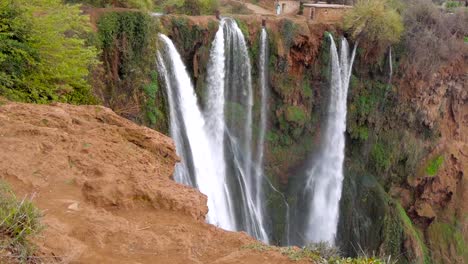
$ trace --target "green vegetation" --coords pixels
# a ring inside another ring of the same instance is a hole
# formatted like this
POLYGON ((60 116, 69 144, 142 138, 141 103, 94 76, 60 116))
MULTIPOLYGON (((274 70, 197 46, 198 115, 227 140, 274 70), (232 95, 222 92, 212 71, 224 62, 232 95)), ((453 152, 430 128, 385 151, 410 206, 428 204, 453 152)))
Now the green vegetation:
POLYGON ((314 263, 341 264, 386 264, 386 263, 390 264, 392 262, 386 262, 378 258, 374 257, 368 257, 366 256, 354 258, 344 258, 339 256, 339 251, 336 247, 331 246, 327 243, 319 243, 311 244, 302 248, 290 247, 277 247, 266 245, 261 243, 249 244, 240 248, 258 251, 262 252, 267 251, 275 251, 279 252, 283 255, 288 257, 291 261, 298 261, 303 260, 310 261, 314 263))
POLYGON ((158 11, 162 11, 166 13, 184 14, 191 15, 213 15, 219 7, 219 0, 155 0, 155 5, 158 11))
POLYGON ((44 103, 52 101, 58 101, 79 104, 95 103, 88 80, 90 71, 97 63, 96 57, 97 49, 85 43, 90 30, 90 25, 87 16, 83 16, 78 6, 74 5, 65 5, 59 0, 49 0, 45 1, 33 0, 10 0, 0 3, 0 94, 12 100, 28 102, 44 103))
POLYGON ((114 7, 133 8, 145 10, 152 10, 154 7, 154 1, 152 0, 65 0, 65 2, 70 3, 80 3, 89 5, 97 7, 114 7))
POLYGON ((399 217, 403 224, 404 231, 405 237, 409 238, 416 242, 416 247, 417 252, 409 252, 417 255, 407 256, 411 259, 415 260, 422 257, 421 261, 426 264, 431 263, 430 259, 429 252, 424 242, 424 236, 420 231, 416 229, 411 220, 404 209, 398 201, 396 204, 397 216, 399 217))
POLYGON ((103 15, 98 21, 97 26, 99 31, 97 37, 99 45, 102 50, 101 59, 103 63, 100 70, 103 74, 98 78, 102 83, 102 87, 96 86, 97 93, 101 95, 102 101, 117 113, 126 117, 162 131, 167 131, 167 118, 165 114, 165 108, 162 91, 158 87, 158 78, 155 72, 156 67, 157 35, 160 30, 160 25, 147 14, 142 12, 111 12, 103 15))
POLYGON ((463 6, 462 2, 458 1, 449 1, 445 2, 445 8, 451 12, 454 12, 456 8, 461 7, 463 6))
POLYGON ((468 22, 468 12, 464 9, 457 9, 455 13, 449 14, 429 0, 412 0, 408 2, 403 14, 404 18, 405 30, 403 38, 405 61, 424 78, 428 79, 443 65, 447 65, 464 57, 466 46, 463 39, 468 35, 468 27, 465 26, 468 22))
POLYGON ((353 37, 367 43, 373 43, 385 47, 394 43, 398 42, 403 31, 403 25, 401 16, 398 11, 399 5, 398 1, 376 0, 359 0, 351 11, 347 13, 344 19, 344 26, 346 30, 350 31, 353 37))
POLYGON ((454 252, 457 257, 457 263, 468 263, 468 246, 466 242, 463 237, 462 230, 462 226, 458 224, 452 224, 436 221, 430 225, 428 231, 428 235, 430 239, 431 253, 434 260, 443 261, 441 260, 446 259, 447 252, 454 252))
POLYGON ((353 91, 350 96, 348 126, 348 130, 352 139, 356 139, 360 141, 364 141, 368 140, 369 134, 369 127, 373 124, 372 120, 378 117, 378 108, 383 101, 387 85, 378 81, 360 80, 354 75, 351 77, 350 88, 353 91))
POLYGON ((239 28, 243 34, 245 39, 247 40, 245 41, 248 41, 250 33, 249 34, 249 29, 247 24, 242 20, 238 19, 235 19, 236 22, 239 28))
POLYGON ((42 227, 39 220, 41 216, 41 213, 34 206, 30 200, 26 199, 26 197, 19 201, 9 187, 4 182, 0 181, 0 249, 5 250, 11 253, 10 256, 5 258, 0 254, 0 262, 10 263, 10 261, 17 261, 21 263, 25 263, 31 260, 34 255, 34 247, 30 244, 29 239, 40 231, 42 227))
POLYGON ((144 111, 146 114, 146 118, 147 118, 146 122, 148 123, 150 127, 155 127, 158 121, 164 119, 163 113, 159 110, 156 104, 158 89, 159 91, 158 80, 158 75, 156 71, 153 71, 152 75, 151 82, 143 87, 146 98, 146 102, 144 111))
POLYGON ((391 164, 390 155, 385 149, 385 146, 381 143, 375 143, 372 148, 371 153, 371 158, 377 171, 385 171, 389 169, 391 164))
POLYGON ((290 20, 286 19, 282 19, 284 20, 281 20, 279 25, 280 27, 280 34, 283 39, 283 43, 285 48, 285 52, 288 53, 290 48, 292 47, 294 38, 296 34, 297 29, 296 28, 296 24, 290 20))
POLYGON ((288 106, 286 110, 285 116, 287 121, 290 122, 296 123, 302 125, 304 125, 307 120, 307 113, 301 108, 297 106, 288 106))
POLYGON ((239 1, 231 0, 222 0, 220 6, 220 12, 223 14, 253 14, 254 12, 248 8, 245 4, 239 1))
POLYGON ((440 168, 444 161, 444 156, 442 155, 440 155, 430 160, 428 165, 427 166, 426 171, 425 171, 427 175, 432 176, 436 176, 440 168))

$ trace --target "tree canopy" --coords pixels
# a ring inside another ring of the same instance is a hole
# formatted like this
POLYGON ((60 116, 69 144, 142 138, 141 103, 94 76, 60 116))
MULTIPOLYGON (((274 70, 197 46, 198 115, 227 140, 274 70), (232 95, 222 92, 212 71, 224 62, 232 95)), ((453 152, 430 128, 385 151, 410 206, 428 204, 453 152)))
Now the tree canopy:
POLYGON ((42 103, 53 101, 59 101, 73 103, 93 103, 94 101, 89 83, 87 79, 93 66, 97 63, 97 49, 87 44, 86 40, 90 31, 89 18, 81 14, 79 7, 75 5, 64 4, 59 0, 10 0, 0 4, 0 66, 0 94, 14 100, 42 103))
POLYGON ((398 1, 378 0, 358 0, 358 1, 352 10, 348 12, 344 19, 344 26, 346 30, 348 30, 355 39, 362 39, 367 42, 385 46, 395 43, 399 41, 404 28, 403 25, 402 18, 398 11, 400 5, 398 1))

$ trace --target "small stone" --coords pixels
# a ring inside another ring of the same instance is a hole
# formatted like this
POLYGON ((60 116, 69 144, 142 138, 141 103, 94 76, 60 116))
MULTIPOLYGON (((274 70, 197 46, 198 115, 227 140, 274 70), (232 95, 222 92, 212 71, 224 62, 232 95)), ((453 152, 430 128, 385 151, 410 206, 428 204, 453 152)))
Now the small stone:
POLYGON ((78 204, 78 202, 77 202, 70 204, 68 207, 69 210, 78 211, 79 211, 78 204))
POLYGON ((427 203, 421 203, 416 207, 416 211, 419 216, 431 219, 433 219, 437 216, 436 215, 432 207, 427 203))

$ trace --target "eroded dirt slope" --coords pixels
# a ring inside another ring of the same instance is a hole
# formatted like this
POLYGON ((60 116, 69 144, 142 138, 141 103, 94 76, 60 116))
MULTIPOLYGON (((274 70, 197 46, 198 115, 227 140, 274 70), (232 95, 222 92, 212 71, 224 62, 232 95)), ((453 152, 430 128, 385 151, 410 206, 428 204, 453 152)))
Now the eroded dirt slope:
POLYGON ((34 203, 44 212, 43 223, 47 226, 35 242, 48 263, 58 262, 63 263, 288 263, 289 259, 277 252, 260 252, 242 247, 257 242, 245 234, 224 231, 204 222, 204 217, 207 212, 206 197, 195 190, 175 183, 171 178, 175 164, 178 160, 172 140, 157 132, 134 124, 118 116, 109 109, 99 106, 74 106, 59 104, 49 106, 11 103, 2 102, 0 108, 0 179, 7 181, 19 196, 34 194, 34 203))

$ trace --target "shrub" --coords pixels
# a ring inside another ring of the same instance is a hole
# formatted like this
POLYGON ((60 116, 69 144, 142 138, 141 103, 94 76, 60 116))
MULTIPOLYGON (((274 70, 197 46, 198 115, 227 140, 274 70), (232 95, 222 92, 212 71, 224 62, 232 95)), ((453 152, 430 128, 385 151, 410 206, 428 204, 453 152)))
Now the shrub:
POLYGON ((406 54, 406 59, 409 65, 420 73, 424 77, 428 77, 443 65, 449 63, 466 54, 467 47, 463 44, 463 39, 468 33, 468 29, 466 26, 468 22, 467 10, 459 10, 454 14, 447 14, 436 6, 429 0, 413 0, 409 2, 404 14, 404 22, 405 26, 404 43, 406 54))
POLYGON ((452 12, 457 8, 460 7, 462 7, 462 3, 458 1, 447 1, 445 4, 446 9, 452 12))
POLYGON ((283 38, 283 44, 286 50, 286 54, 289 50, 293 45, 294 38, 297 32, 297 28, 296 30, 297 25, 292 21, 288 19, 284 19, 280 21, 279 26, 280 27, 279 31, 281 35, 283 38))
POLYGON ((70 3, 79 3, 91 5, 95 7, 107 7, 112 6, 114 7, 133 8, 145 10, 151 10, 155 7, 154 6, 153 0, 65 0, 65 2, 70 3))
POLYGON ((291 105, 292 106, 287 106, 286 110, 285 115, 286 120, 289 122, 295 123, 300 125, 304 125, 307 120, 307 112, 305 111, 301 108, 297 106, 291 105))
POLYGON ((157 8, 167 13, 171 13, 193 15, 202 15, 207 14, 211 15, 215 13, 219 6, 219 0, 156 0, 155 3, 157 8))
POLYGON ((436 176, 440 168, 444 161, 444 157, 443 155, 439 155, 431 160, 430 161, 426 169, 426 174, 430 176, 436 176))
POLYGON ((371 159, 377 172, 384 172, 388 170, 391 164, 391 156, 390 158, 391 153, 389 153, 386 149, 384 144, 380 143, 375 143, 372 148, 371 151, 371 159))
MULTIPOLYGON (((110 12, 102 15, 97 24, 99 41, 102 51, 101 59, 103 62, 102 66, 105 73, 101 78, 104 83, 102 100, 117 113, 133 120, 140 118, 139 114, 142 107, 140 99, 144 94, 148 87, 144 88, 150 83, 155 82, 152 73, 156 67, 157 34, 159 27, 149 15, 142 12, 110 12)), ((149 120, 155 120, 150 113, 149 120)), ((149 87, 150 90, 154 88, 154 85, 149 87)), ((147 95, 146 99, 151 100, 147 95)))
POLYGON ((23 18, 24 14, 24 9, 15 2, 6 1, 0 3, 0 94, 11 94, 11 90, 22 85, 22 81, 26 75, 31 73, 32 68, 36 65, 38 60, 37 56, 37 52, 30 44, 32 36, 32 27, 31 23, 23 18))
POLYGON ((97 64, 97 50, 93 47, 87 45, 86 39, 91 29, 88 17, 81 14, 80 6, 72 5, 65 5, 59 0, 11 0, 0 4, 0 37, 2 44, 0 44, 0 63, 3 67, 0 71, 0 93, 13 100, 42 103, 53 101, 59 101, 78 104, 95 103, 88 79, 90 68, 97 64))
POLYGON ((344 28, 349 31, 355 39, 361 39, 367 43, 372 43, 376 45, 385 47, 394 43, 398 42, 403 31, 403 25, 401 16, 398 11, 399 2, 382 0, 358 0, 358 1, 352 10, 345 15, 344 20, 344 28))
MULTIPOLYGON (((17 200, 15 195, 5 183, 1 182, 0 183, 0 247, 10 252, 12 257, 19 262, 26 262, 34 255, 34 249, 28 240, 31 236, 36 234, 41 230, 40 218, 41 214, 38 209, 36 209, 30 200, 23 198, 21 201, 17 200)), ((2 262, 2 258, 0 256, 0 262, 2 262)))

